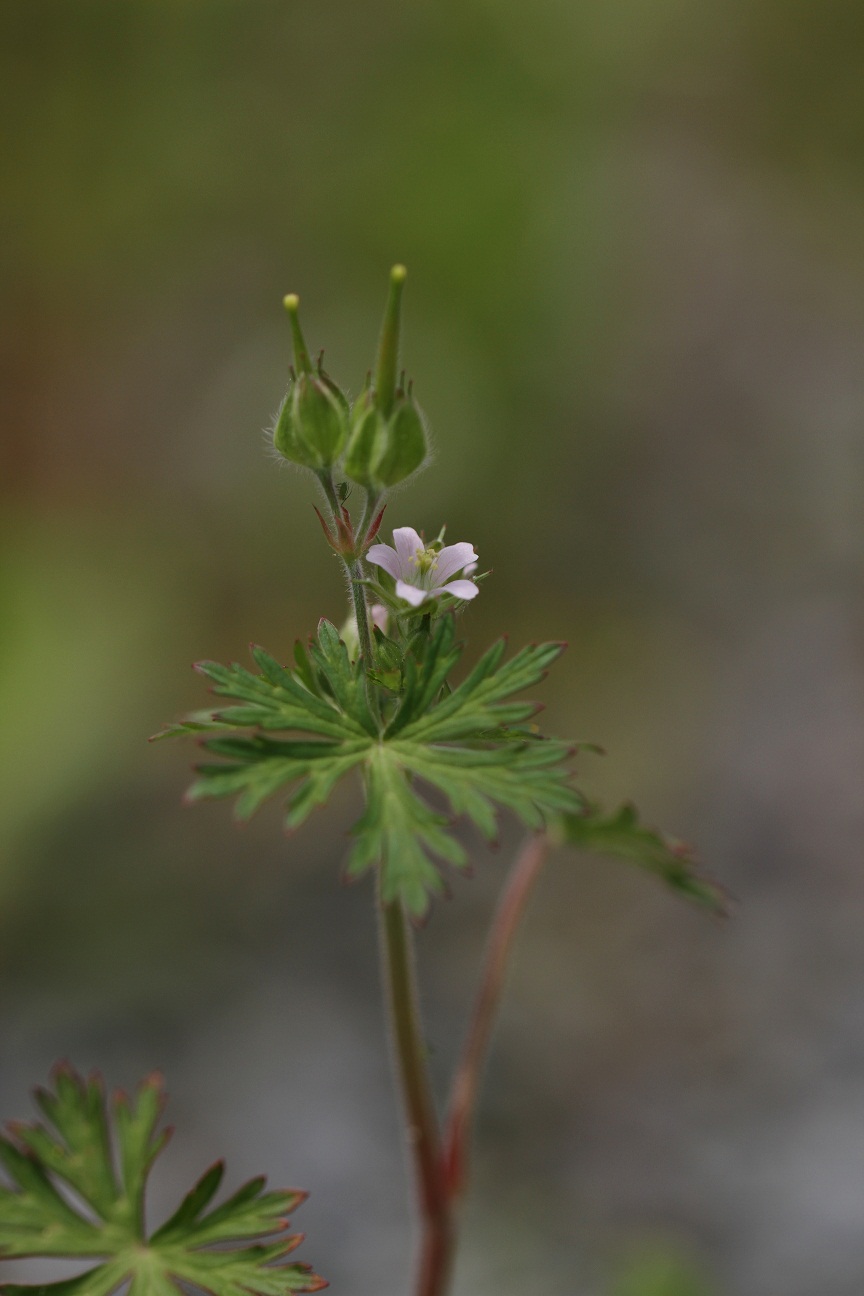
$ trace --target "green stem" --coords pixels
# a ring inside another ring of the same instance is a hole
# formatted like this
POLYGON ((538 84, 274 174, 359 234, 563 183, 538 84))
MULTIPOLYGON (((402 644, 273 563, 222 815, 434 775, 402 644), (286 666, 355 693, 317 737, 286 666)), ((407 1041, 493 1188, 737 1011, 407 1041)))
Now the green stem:
MULTIPOLYGON (((367 605, 362 560, 358 558, 349 561, 341 557, 343 567, 349 582, 352 604, 357 627, 360 650, 366 669, 365 680, 367 701, 373 716, 377 722, 381 722, 381 711, 377 688, 367 672, 375 666, 375 655, 367 605)), ((341 507, 331 472, 322 470, 318 476, 331 511, 331 519, 335 533, 337 520, 341 516, 341 507)))
POLYGON ((375 518, 382 495, 367 489, 365 493, 365 500, 357 531, 358 547, 361 551, 365 548, 368 532, 375 518))
POLYGON ((545 833, 530 838, 517 857, 495 915, 488 940, 481 979, 464 1047, 452 1086, 444 1139, 444 1160, 449 1195, 455 1200, 463 1191, 466 1183, 469 1142, 482 1071, 488 1052, 492 1029, 502 995, 507 965, 517 930, 533 886, 546 860, 551 842, 545 833))
POLYGON ((326 497, 332 513, 334 523, 341 515, 341 508, 333 479, 332 472, 328 470, 322 470, 317 473, 321 485, 326 497))
POLYGON ((397 1067, 407 1120, 407 1138, 413 1162, 423 1229, 422 1245, 415 1296, 445 1296, 449 1286, 456 1240, 455 1227, 443 1169, 439 1125, 432 1096, 425 1051, 420 1026, 410 929, 401 902, 383 904, 381 930, 387 996, 394 1041, 397 1067))
POLYGON ((358 558, 350 563, 344 563, 350 584, 353 607, 357 626, 360 649, 366 669, 366 683, 367 699, 373 715, 378 722, 381 718, 379 700, 377 690, 368 673, 375 666, 375 654, 366 599, 362 562, 358 558))

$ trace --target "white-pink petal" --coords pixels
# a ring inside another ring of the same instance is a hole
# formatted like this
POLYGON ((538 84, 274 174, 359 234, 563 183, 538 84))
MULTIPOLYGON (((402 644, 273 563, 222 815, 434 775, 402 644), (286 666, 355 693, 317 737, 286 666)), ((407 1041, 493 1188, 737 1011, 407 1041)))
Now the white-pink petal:
POLYGON ((407 580, 416 569, 416 565, 411 562, 424 548, 423 542, 417 531, 409 527, 394 529, 392 534, 401 569, 398 574, 403 580, 407 580))
POLYGON ((442 584, 452 576, 462 571, 470 564, 476 565, 478 556, 469 542, 460 542, 453 545, 447 546, 439 553, 434 573, 437 582, 442 584))
POLYGON ((428 592, 413 585, 411 585, 400 579, 397 579, 395 592, 397 596, 415 607, 419 606, 428 598, 428 592))
POLYGON ((369 562, 382 568, 395 579, 399 579, 403 573, 401 564, 398 556, 394 549, 383 543, 372 545, 366 555, 369 562))
POLYGON ((374 626, 378 628, 383 634, 387 633, 389 618, 389 613, 387 608, 381 604, 373 604, 370 609, 370 617, 374 626))
POLYGON ((472 581, 463 579, 459 579, 442 586, 438 586, 433 590, 433 594, 447 593, 463 600, 472 600, 479 592, 479 587, 472 581))

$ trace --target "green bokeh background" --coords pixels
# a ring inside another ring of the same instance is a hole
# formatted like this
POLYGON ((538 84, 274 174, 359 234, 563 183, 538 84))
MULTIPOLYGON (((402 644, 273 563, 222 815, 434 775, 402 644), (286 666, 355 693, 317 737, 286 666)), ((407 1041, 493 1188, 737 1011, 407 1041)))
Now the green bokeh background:
MULTIPOLYGON (((721 1291, 751 1296, 859 1296, 864 1280, 864 874, 864 624, 861 612, 864 482, 864 10, 850 0, 582 0, 302 5, 261 0, 9 0, 0 13, 2 439, 0 447, 0 1089, 4 1115, 24 1116, 28 1089, 60 1054, 127 1084, 154 1065, 166 1069, 180 1133, 155 1187, 158 1212, 200 1167, 224 1152, 236 1177, 264 1171, 313 1191, 301 1214, 309 1260, 350 1296, 405 1289, 408 1205, 378 1009, 370 888, 337 885, 354 790, 286 843, 275 812, 236 832, 227 807, 179 808, 189 752, 145 746, 145 735, 203 699, 189 663, 202 656, 243 659, 250 639, 279 654, 345 603, 337 568, 320 540, 307 482, 272 461, 264 433, 285 388, 288 336, 281 295, 300 292, 308 338, 340 382, 356 391, 370 362, 390 263, 408 263, 406 359, 435 434, 435 463, 391 504, 388 521, 472 540, 494 573, 464 621, 476 651, 505 628, 514 640, 564 636, 572 646, 544 689, 550 730, 604 743, 610 756, 584 761, 584 783, 602 797, 634 797, 648 817, 695 841, 743 904, 733 924, 718 928, 618 865, 561 857, 543 880, 521 942, 487 1088, 457 1296, 610 1292, 634 1238, 685 1258, 648 1264, 645 1294, 691 1291, 691 1264, 721 1291)), ((504 824, 500 852, 484 852, 419 937, 434 1065, 442 1080, 455 1048, 488 913, 518 833, 504 824)))

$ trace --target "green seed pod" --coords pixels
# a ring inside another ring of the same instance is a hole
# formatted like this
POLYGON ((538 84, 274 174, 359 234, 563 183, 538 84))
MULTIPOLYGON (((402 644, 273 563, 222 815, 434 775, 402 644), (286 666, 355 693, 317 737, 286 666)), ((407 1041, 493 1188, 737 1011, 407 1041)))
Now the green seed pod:
POLYGON ((346 476, 377 495, 402 482, 420 468, 427 457, 428 443, 423 417, 409 390, 407 395, 397 383, 400 342, 401 302, 406 275, 405 267, 397 264, 391 270, 388 296, 379 343, 374 380, 353 405, 351 429, 343 467, 346 476))
POLYGON ((279 413, 274 431, 274 446, 284 458, 318 472, 331 468, 341 453, 347 436, 349 407, 346 398, 320 366, 314 371, 298 319, 299 298, 290 294, 283 300, 290 317, 297 376, 292 381, 279 413))
POLYGON ((330 377, 322 367, 320 359, 324 356, 322 352, 315 375, 318 381, 323 384, 326 388, 336 400, 343 412, 347 425, 350 415, 350 405, 345 395, 338 386, 330 377))
POLYGON ((344 407, 318 375, 302 373, 291 385, 279 411, 273 437, 275 449, 286 459, 317 471, 331 467, 341 453, 347 434, 347 415, 344 407))
POLYGON ((343 464, 343 470, 347 478, 369 489, 374 489, 373 470, 385 424, 377 409, 373 392, 367 388, 355 402, 351 417, 351 427, 343 464))
POLYGON ((427 456, 428 444, 422 413, 410 393, 406 396, 397 395, 393 412, 386 426, 385 436, 379 442, 380 447, 374 466, 374 473, 377 483, 384 488, 395 486, 405 480, 422 466, 427 456))
POLYGON ((291 398, 293 424, 300 444, 309 455, 313 466, 318 469, 330 468, 341 453, 347 434, 347 414, 345 406, 338 400, 325 382, 317 375, 301 373, 293 387, 291 398))
POLYGON ((428 445, 423 416, 412 396, 397 392, 390 418, 386 418, 378 407, 376 392, 368 389, 355 403, 352 419, 352 427, 342 469, 347 477, 377 494, 402 482, 421 467, 427 456, 428 445))
POLYGON ((273 434, 274 448, 287 460, 309 468, 315 468, 314 461, 300 440, 294 419, 292 393, 290 389, 280 407, 273 434))

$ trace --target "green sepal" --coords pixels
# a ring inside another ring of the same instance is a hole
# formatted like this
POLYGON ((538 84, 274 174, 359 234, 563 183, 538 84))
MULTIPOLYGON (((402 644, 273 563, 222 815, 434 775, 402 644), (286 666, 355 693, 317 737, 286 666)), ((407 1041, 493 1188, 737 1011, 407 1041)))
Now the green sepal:
POLYGON ((356 401, 352 410, 350 430, 342 466, 346 477, 370 490, 374 488, 373 468, 379 453, 380 440, 384 436, 385 422, 376 407, 374 393, 368 388, 356 401))
MULTIPOLYGON (((348 425, 351 407, 350 403, 344 393, 319 363, 316 373, 316 378, 326 389, 334 399, 341 410, 346 430, 348 425)), ((347 491, 342 491, 342 503, 347 497, 347 491)))
POLYGON ((278 453, 286 460, 314 470, 316 466, 315 459, 301 438, 296 422, 292 388, 286 395, 279 409, 273 434, 273 444, 278 453))
POLYGON ((386 416, 380 407, 375 389, 366 389, 356 401, 352 413, 351 428, 343 463, 343 471, 348 478, 379 494, 403 482, 422 466, 428 455, 428 438, 423 415, 412 395, 398 392, 391 413, 386 416))
POLYGON ((387 423, 373 467, 373 482, 382 489, 391 488, 403 482, 421 467, 426 459, 428 451, 427 436, 422 413, 410 394, 397 399, 393 413, 387 423))
POLYGON ((336 397, 331 389, 332 385, 322 380, 321 375, 301 373, 294 386, 291 398, 293 421, 297 436, 304 449, 309 455, 316 469, 325 470, 331 467, 339 457, 347 435, 347 404, 336 397))
POLYGON ((332 467, 342 450, 347 434, 347 404, 335 395, 331 384, 319 374, 301 373, 289 390, 278 414, 273 436, 274 446, 284 458, 315 471, 324 471, 332 467))

